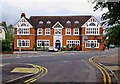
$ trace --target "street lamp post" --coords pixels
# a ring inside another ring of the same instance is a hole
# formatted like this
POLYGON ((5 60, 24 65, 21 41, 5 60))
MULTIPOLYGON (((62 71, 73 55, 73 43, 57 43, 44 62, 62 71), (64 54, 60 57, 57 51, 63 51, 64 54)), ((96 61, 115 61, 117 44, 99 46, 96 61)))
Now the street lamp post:
POLYGON ((19 55, 21 55, 21 47, 20 42, 21 44, 20 39, 20 34, 21 30, 19 29, 18 28, 19 38, 19 55))

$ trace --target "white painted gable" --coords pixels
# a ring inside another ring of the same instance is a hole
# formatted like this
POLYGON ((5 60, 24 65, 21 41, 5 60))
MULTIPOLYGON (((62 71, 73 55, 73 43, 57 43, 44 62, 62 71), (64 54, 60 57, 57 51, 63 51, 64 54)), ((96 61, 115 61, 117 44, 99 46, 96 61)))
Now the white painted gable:
POLYGON ((54 24, 52 28, 65 28, 59 23, 61 22, 56 22, 55 25, 54 24))
POLYGON ((94 23, 96 27, 101 27, 101 25, 99 21, 94 17, 92 16, 86 23, 81 26, 84 27, 88 27, 93 26, 94 23))
POLYGON ((0 40, 5 40, 5 32, 4 27, 0 26, 0 40))
POLYGON ((33 26, 27 21, 25 17, 22 17, 17 23, 14 27, 17 28, 32 28, 33 26))

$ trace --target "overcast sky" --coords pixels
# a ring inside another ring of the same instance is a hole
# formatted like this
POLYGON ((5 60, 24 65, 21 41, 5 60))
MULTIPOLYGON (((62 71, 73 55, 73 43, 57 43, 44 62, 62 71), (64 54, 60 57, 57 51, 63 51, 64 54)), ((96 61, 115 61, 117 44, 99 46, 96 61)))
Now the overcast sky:
POLYGON ((93 12, 93 7, 94 5, 90 3, 88 3, 88 0, 1 0, 0 2, 0 6, 3 6, 1 7, 0 8, 0 13, 1 11, 0 16, 3 16, 1 17, 0 17, 0 21, 6 21, 8 25, 9 24, 10 24, 14 25, 20 18, 20 16, 22 12, 26 13, 27 18, 29 18, 31 16, 59 16, 76 15, 91 15, 95 16, 100 22, 101 15, 105 12, 107 12, 107 9, 100 11, 100 10, 93 12))

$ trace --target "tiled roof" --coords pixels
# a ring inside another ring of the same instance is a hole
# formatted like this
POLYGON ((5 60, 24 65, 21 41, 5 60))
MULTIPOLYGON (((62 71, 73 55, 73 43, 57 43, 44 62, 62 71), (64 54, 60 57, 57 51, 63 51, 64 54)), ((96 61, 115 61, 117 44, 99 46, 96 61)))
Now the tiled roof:
POLYGON ((88 19, 92 17, 93 16, 31 16, 29 20, 29 21, 34 27, 35 28, 41 27, 42 28, 51 28, 57 21, 61 23, 59 24, 62 24, 63 27, 72 28, 80 28, 88 19), (47 24, 47 21, 51 21, 51 24, 47 24), (43 24, 39 24, 40 21, 43 21, 43 24), (65 23, 68 21, 72 22, 70 23, 65 23), (73 23, 76 21, 80 22, 78 23, 73 23))

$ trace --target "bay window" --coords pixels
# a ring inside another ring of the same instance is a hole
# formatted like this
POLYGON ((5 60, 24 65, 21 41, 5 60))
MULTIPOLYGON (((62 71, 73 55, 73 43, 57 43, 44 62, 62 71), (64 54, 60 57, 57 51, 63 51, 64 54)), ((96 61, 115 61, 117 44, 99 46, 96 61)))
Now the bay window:
POLYGON ((18 46, 23 47, 29 47, 30 45, 30 40, 26 39, 28 40, 24 39, 20 39, 20 41, 18 38, 17 43, 17 47, 20 47, 18 46))
POLYGON ((88 40, 85 45, 86 48, 92 48, 90 47, 94 46, 94 48, 99 48, 99 42, 98 44, 97 40, 88 40))
POLYGON ((80 45, 80 40, 67 40, 67 45, 71 47, 73 46, 77 46, 80 45))
POLYGON ((50 45, 50 41, 48 40, 37 40, 37 47, 44 47, 42 46, 49 47, 50 45))

